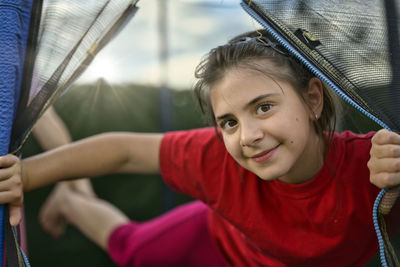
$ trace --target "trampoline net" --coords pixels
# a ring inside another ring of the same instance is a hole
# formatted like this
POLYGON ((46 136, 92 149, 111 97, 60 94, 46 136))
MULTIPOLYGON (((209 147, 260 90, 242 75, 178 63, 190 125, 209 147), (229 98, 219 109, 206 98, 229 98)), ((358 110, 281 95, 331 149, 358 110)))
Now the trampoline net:
POLYGON ((10 151, 17 152, 30 132, 36 121, 47 108, 83 71, 95 56, 124 25, 137 9, 136 4, 137 0, 92 0, 88 1, 72 0, 46 0, 33 11, 33 20, 31 20, 30 37, 28 41, 27 56, 24 71, 24 79, 22 83, 21 95, 11 137, 10 151))
MULTIPOLYGON (((399 4, 396 0, 381 1, 377 0, 361 1, 331 0, 327 1, 299 0, 242 0, 242 7, 284 46, 338 94, 349 103, 383 127, 398 132, 400 131, 400 53, 398 33, 399 20, 397 16, 399 4)), ((398 194, 398 189, 389 190, 383 189, 376 202, 377 209, 373 211, 374 216, 373 220, 379 225, 376 229, 381 249, 382 264, 398 265, 397 258, 399 245, 391 246, 395 240, 389 240, 385 227, 380 219, 389 212, 398 194)))

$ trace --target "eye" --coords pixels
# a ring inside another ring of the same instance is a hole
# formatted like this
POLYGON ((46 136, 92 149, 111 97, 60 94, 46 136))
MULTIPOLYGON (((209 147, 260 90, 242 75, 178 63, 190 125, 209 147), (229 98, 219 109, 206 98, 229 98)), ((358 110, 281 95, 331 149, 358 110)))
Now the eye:
POLYGON ((229 130, 233 128, 237 125, 237 121, 236 120, 228 119, 230 120, 225 120, 223 121, 219 124, 221 129, 225 130, 229 130))
POLYGON ((258 105, 256 111, 256 112, 258 115, 262 115, 266 113, 271 109, 272 105, 268 103, 265 103, 258 105))

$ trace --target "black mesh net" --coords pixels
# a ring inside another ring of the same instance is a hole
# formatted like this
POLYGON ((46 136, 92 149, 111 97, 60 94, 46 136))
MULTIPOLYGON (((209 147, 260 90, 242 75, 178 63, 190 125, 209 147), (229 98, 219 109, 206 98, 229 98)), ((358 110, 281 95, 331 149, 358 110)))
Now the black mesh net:
MULTIPOLYGON (((397 0, 377 1, 379 0, 361 1, 331 0, 327 1, 300 0, 296 1, 274 0, 242 0, 242 7, 285 47, 344 99, 381 126, 400 133, 400 54, 398 31, 399 21, 397 15, 399 4, 397 0)), ((372 216, 376 225, 378 239, 381 250, 381 264, 386 265, 399 265, 396 254, 396 246, 392 246, 393 242, 388 238, 384 224, 380 223, 382 216, 389 212, 398 194, 398 189, 385 190, 378 196, 372 216)))
MULTIPOLYGON (((392 79, 391 63, 388 43, 385 10, 382 1, 343 1, 339 0, 325 1, 286 1, 245 1, 247 5, 264 26, 270 27, 303 57, 319 72, 327 77, 336 87, 347 95, 361 107, 389 126, 393 130, 400 130, 400 118, 394 110, 398 92, 394 90, 389 90, 392 79)), ((396 108, 400 111, 400 107, 396 108)))
POLYGON ((19 150, 35 122, 46 109, 83 71, 95 56, 124 25, 137 9, 136 4, 137 0, 101 0, 91 1, 69 0, 45 0, 36 5, 30 29, 30 33, 20 100, 11 138, 10 151, 15 152, 19 150))

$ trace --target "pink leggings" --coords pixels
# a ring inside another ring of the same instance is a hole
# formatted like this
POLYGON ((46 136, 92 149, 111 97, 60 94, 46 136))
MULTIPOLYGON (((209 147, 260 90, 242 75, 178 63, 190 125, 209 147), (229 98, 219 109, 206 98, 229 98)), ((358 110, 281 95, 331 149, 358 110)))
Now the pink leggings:
POLYGON ((198 200, 190 203, 182 205, 152 220, 141 223, 133 222, 128 223, 116 228, 110 235, 108 242, 108 253, 115 263, 121 266, 161 266, 165 267, 169 266, 212 267, 227 266, 223 256, 214 243, 211 236, 208 224, 208 216, 209 212, 208 207, 198 200))

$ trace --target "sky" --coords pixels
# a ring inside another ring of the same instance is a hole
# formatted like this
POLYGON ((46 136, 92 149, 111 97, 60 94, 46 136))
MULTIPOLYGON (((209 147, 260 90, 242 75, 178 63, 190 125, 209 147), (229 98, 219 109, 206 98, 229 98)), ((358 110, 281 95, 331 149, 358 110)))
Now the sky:
POLYGON ((169 87, 177 89, 190 89, 194 82, 194 69, 204 55, 212 48, 222 44, 239 33, 259 28, 259 25, 241 8, 239 0, 140 0, 137 4, 139 10, 116 37, 100 52, 86 70, 76 82, 81 83, 92 82, 102 78, 111 83, 127 83, 131 82, 158 86, 162 83, 166 83, 169 87), (167 18, 165 23, 167 30, 167 45, 160 43, 159 16, 163 9, 167 18), (166 65, 160 64, 160 54, 161 46, 168 49, 168 57, 166 65))

